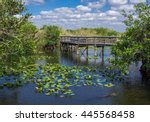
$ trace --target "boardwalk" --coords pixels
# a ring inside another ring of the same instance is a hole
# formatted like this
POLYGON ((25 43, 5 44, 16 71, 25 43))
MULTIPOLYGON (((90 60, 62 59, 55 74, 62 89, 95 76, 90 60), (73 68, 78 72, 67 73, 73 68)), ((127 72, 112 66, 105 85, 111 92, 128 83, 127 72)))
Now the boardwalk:
MULTIPOLYGON (((102 51, 103 51, 105 46, 112 46, 114 42, 115 44, 116 40, 117 42, 119 37, 115 36, 117 37, 113 36, 61 36, 60 41, 61 50, 64 51, 74 51, 78 54, 82 53, 82 54, 86 51, 87 56, 88 54, 88 48, 89 46, 93 46, 97 48, 98 47, 102 47, 102 51), (81 53, 80 48, 81 47, 85 47, 85 48, 81 53)), ((97 56, 96 52, 97 53, 95 49, 95 56, 96 54, 97 56)))
POLYGON ((92 45, 96 46, 94 45, 99 46, 104 46, 102 45, 107 46, 112 46, 113 43, 116 42, 119 37, 109 36, 61 36, 61 41, 60 39, 61 44, 76 45, 82 46, 87 45, 94 46, 92 45))

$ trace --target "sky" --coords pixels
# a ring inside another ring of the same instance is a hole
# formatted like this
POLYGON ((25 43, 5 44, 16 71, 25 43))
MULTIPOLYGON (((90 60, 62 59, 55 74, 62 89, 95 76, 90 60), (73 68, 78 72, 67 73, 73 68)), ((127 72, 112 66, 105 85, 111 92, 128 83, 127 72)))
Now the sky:
POLYGON ((40 28, 44 25, 56 25, 61 27, 65 29, 89 28, 92 28, 101 27, 113 29, 117 31, 123 32, 124 31, 126 27, 125 26, 122 22, 124 19, 122 15, 120 13, 123 8, 127 11, 133 11, 134 9, 134 4, 138 4, 137 3, 149 1, 150 0, 23 0, 27 8, 27 11, 32 14, 32 17, 28 20, 30 21, 35 25, 40 28))

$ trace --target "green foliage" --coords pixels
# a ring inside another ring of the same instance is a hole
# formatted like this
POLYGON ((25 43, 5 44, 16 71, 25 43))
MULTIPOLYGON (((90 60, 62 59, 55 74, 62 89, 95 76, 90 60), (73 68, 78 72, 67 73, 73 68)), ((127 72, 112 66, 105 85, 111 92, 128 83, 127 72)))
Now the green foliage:
POLYGON ((27 22, 28 18, 29 18, 30 14, 26 13, 25 12, 26 9, 22 2, 22 0, 2 0, 2 2, 0 2, 0 24, 0 56, 3 57, 3 56, 18 55, 30 54, 34 53, 35 50, 34 37, 36 31, 36 27, 32 25, 33 24, 27 22))
POLYGON ((61 35, 71 36, 72 34, 72 36, 76 35, 81 36, 88 36, 86 35, 91 36, 119 36, 120 34, 120 33, 110 29, 104 28, 80 28, 82 29, 70 30, 63 30, 62 28, 61 33, 61 35))
POLYGON ((53 50, 59 43, 59 39, 60 35, 73 36, 75 35, 80 36, 118 36, 122 33, 117 32, 113 30, 102 28, 83 28, 75 30, 65 30, 56 26, 48 26, 46 25, 36 33, 36 39, 38 40, 37 45, 39 50, 41 50, 46 47, 49 49, 51 49, 50 47, 55 47, 53 48, 52 48, 53 50))
POLYGON ((118 31, 117 33, 116 31, 105 28, 95 28, 96 33, 97 35, 108 36, 117 36, 118 35, 118 31))
POLYGON ((59 27, 55 26, 45 26, 47 25, 43 26, 43 28, 42 28, 44 32, 44 39, 46 42, 46 46, 51 46, 55 45, 56 46, 57 45, 59 41, 60 31, 59 27))
POLYGON ((7 72, 3 72, 3 75, 0 75, 0 81, 6 80, 4 81, 6 82, 0 83, 0 89, 2 89, 5 87, 10 88, 19 87, 25 84, 26 83, 33 83, 36 85, 35 88, 36 92, 40 93, 44 93, 47 95, 52 95, 67 96, 74 95, 73 91, 71 89, 72 86, 98 86, 103 87, 103 86, 107 87, 111 87, 114 85, 113 84, 102 76, 102 72, 92 68, 86 67, 72 66, 74 67, 63 66, 56 64, 37 65, 31 64, 35 61, 33 57, 27 57, 27 61, 25 57, 21 57, 21 60, 18 60, 17 69, 10 68, 10 66, 4 68, 7 68, 7 72))
POLYGON ((21 42, 19 46, 20 46, 20 52, 21 54, 25 54, 30 55, 35 53, 36 51, 36 43, 35 34, 37 33, 37 29, 36 28, 32 23, 26 22, 26 23, 22 25, 18 31, 18 36, 21 40, 19 41, 21 42))
POLYGON ((117 69, 121 69, 125 74, 127 70, 129 65, 132 63, 137 63, 140 61, 142 61, 142 67, 145 67, 146 69, 150 69, 150 29, 150 5, 142 3, 135 5, 135 11, 127 14, 128 13, 123 12, 124 17, 126 17, 126 20, 123 22, 126 24, 127 28, 125 33, 123 34, 122 39, 122 40, 118 42, 113 46, 112 51, 113 58, 111 61, 114 66, 116 66, 117 69))
POLYGON ((0 28, 0 72, 0 76, 11 75, 16 75, 20 74, 20 70, 24 69, 22 68, 29 64, 29 60, 31 60, 24 57, 26 55, 30 55, 34 53, 35 53, 36 48, 35 35, 37 31, 36 27, 27 21, 30 15, 25 13, 25 11, 26 9, 21 0, 2 0, 0 3, 0 28), (18 14, 18 18, 17 16, 18 14))
POLYGON ((37 33, 36 32, 35 37, 37 41, 36 40, 37 44, 36 42, 37 50, 39 52, 43 51, 43 47, 45 47, 46 43, 46 41, 44 39, 45 34, 44 36, 44 30, 40 29, 39 29, 37 33))
POLYGON ((21 25, 19 29, 15 32, 17 33, 15 37, 16 38, 14 38, 10 41, 11 40, 7 40, 5 39, 4 41, 0 42, 0 55, 1 57, 5 56, 16 55, 30 55, 34 53, 35 53, 36 49, 36 42, 34 37, 36 32, 36 27, 31 24, 26 22, 25 24, 21 25))
POLYGON ((26 9, 22 3, 22 1, 20 0, 2 0, 0 3, 0 19, 1 17, 0 22, 0 36, 1 40, 8 40, 10 41, 16 38, 16 33, 17 35, 16 31, 22 24, 26 22, 30 15, 29 14, 25 14, 21 16, 21 12, 22 13, 25 12, 26 9), (20 15, 20 17, 17 18, 16 15, 20 15))

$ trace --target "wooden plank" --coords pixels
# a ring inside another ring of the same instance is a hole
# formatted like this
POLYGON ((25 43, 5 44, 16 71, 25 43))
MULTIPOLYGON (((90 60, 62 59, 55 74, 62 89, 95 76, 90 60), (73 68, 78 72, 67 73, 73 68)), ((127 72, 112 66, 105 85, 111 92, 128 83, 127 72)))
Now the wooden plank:
POLYGON ((115 42, 118 40, 116 39, 121 37, 113 36, 61 36, 60 42, 63 46, 63 44, 72 45, 77 45, 81 47, 88 46, 95 46, 99 47, 104 46, 112 46, 114 42, 115 42))
POLYGON ((60 38, 122 38, 119 36, 60 36, 60 38))

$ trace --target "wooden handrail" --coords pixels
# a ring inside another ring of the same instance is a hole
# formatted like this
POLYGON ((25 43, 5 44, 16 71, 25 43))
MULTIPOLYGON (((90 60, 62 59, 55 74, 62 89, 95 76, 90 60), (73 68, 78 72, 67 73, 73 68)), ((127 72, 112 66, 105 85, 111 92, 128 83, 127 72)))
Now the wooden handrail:
POLYGON ((111 43, 111 44, 117 41, 118 40, 110 40, 106 41, 106 39, 116 39, 121 37, 118 36, 61 36, 61 42, 67 42, 65 43, 69 42, 67 43, 80 44, 78 43, 83 44, 94 44, 103 43, 103 44, 107 43, 111 43), (102 40, 99 40, 100 39, 102 40))

